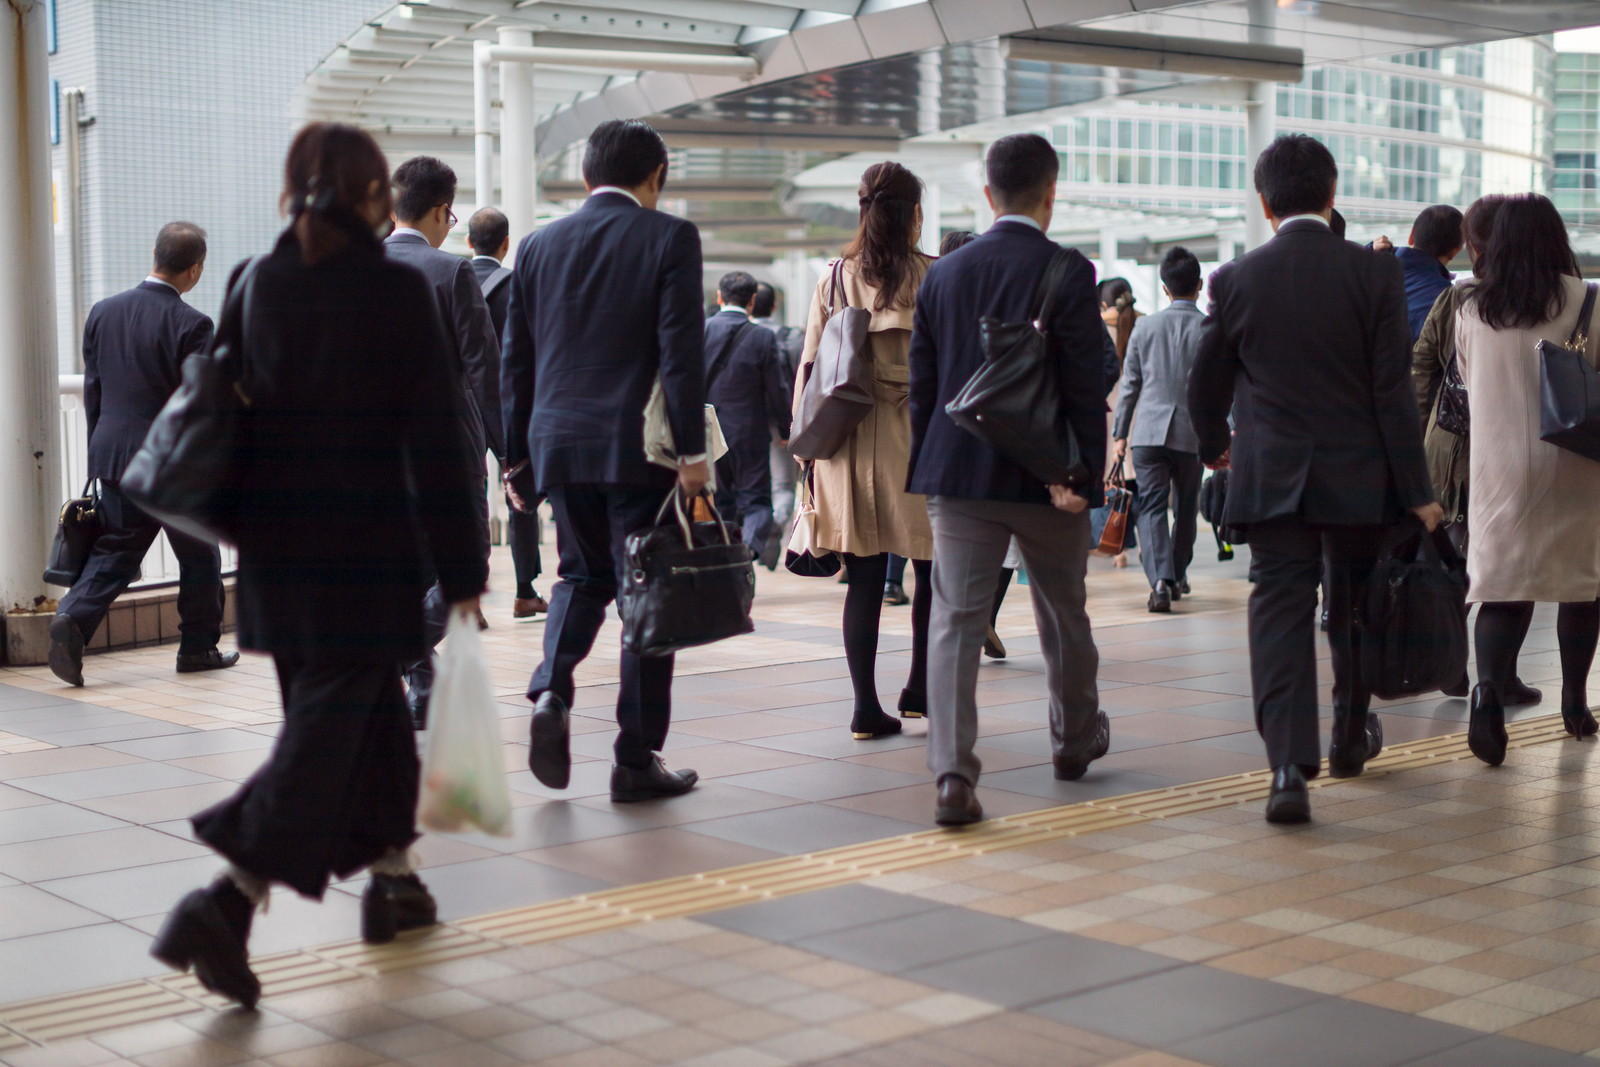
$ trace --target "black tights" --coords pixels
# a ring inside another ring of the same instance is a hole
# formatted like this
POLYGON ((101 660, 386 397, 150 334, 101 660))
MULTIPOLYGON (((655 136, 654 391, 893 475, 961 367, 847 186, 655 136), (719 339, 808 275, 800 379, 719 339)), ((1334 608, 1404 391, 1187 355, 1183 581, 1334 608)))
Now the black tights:
MULTIPOLYGON (((1533 602, 1496 602, 1480 604, 1474 636, 1479 682, 1491 685, 1503 696, 1506 686, 1517 676, 1517 659, 1531 622, 1534 608, 1533 602)), ((1600 637, 1600 601, 1561 603, 1558 608, 1557 631, 1563 680, 1562 704, 1564 708, 1587 707, 1587 681, 1600 637)))
MULTIPOLYGON (((847 661, 854 690, 856 711, 882 711, 876 688, 875 671, 884 586, 888 569, 888 554, 860 556, 842 552, 848 584, 843 617, 843 635, 847 661)), ((931 561, 913 560, 915 588, 912 600, 913 644, 911 669, 905 689, 919 697, 925 695, 927 634, 931 607, 931 561)))

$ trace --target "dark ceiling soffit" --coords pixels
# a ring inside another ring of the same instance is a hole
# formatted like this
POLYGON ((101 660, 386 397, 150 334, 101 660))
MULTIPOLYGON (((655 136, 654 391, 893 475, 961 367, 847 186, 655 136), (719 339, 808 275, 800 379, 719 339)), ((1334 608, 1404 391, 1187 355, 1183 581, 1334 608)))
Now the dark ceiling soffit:
POLYGON ((842 125, 701 120, 652 115, 647 119, 672 148, 722 148, 744 150, 812 151, 846 153, 866 151, 893 152, 897 150, 902 133, 898 127, 885 125, 842 125))
POLYGON ((1303 49, 1262 44, 1239 43, 1201 38, 1087 29, 1076 27, 1060 27, 1002 38, 1002 52, 1007 58, 1016 60, 1126 68, 1281 82, 1300 82, 1305 62, 1303 49))

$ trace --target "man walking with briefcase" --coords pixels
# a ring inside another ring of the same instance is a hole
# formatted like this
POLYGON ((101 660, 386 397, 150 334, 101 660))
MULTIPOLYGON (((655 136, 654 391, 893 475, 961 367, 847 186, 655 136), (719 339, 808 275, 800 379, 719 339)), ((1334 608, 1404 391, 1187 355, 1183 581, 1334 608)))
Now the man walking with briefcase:
MULTIPOLYGON (((112 603, 138 575, 141 562, 163 526, 124 497, 118 485, 159 412, 180 384, 182 361, 211 342, 213 322, 181 298, 201 280, 206 253, 206 233, 190 222, 171 222, 159 230, 151 275, 135 288, 96 303, 87 319, 83 344, 85 410, 88 426, 88 477, 100 480, 99 508, 104 530, 52 622, 48 665, 57 678, 81 687, 83 648, 102 622, 112 603)), ((222 629, 224 598, 218 546, 167 528, 168 541, 179 564, 180 643, 175 666, 180 674, 233 667, 239 654, 216 649, 222 629)))
MULTIPOLYGON (((689 497, 706 486, 704 320, 701 306, 702 250, 695 225, 654 210, 667 178, 668 153, 660 135, 643 121, 604 122, 591 133, 581 169, 590 196, 580 210, 535 232, 518 246, 501 367, 509 483, 515 507, 532 503, 518 488, 527 484, 550 500, 557 531, 560 579, 551 592, 542 662, 531 678, 530 770, 547 788, 566 789, 570 777, 569 720, 576 666, 588 655, 618 589, 627 535, 651 525, 674 483, 689 497), (658 377, 679 460, 676 477, 645 459, 643 412, 658 377)), ((623 649, 617 706, 618 734, 610 786, 613 802, 637 801, 686 793, 698 779, 694 770, 668 771, 659 754, 669 728, 673 656, 641 656, 623 649)))

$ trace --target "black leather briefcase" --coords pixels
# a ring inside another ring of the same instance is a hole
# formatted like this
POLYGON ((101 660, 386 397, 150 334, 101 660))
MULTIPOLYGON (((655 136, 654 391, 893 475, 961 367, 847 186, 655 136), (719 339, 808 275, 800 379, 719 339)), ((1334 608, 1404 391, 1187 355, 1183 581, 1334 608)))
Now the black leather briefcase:
POLYGON ((61 509, 48 563, 42 578, 46 583, 68 587, 76 583, 94 546, 104 531, 103 519, 100 513, 98 483, 91 479, 86 485, 81 496, 67 501, 61 509))
POLYGON ((659 510, 655 525, 628 535, 625 546, 627 571, 621 578, 617 600, 623 622, 623 648, 640 656, 661 656, 754 631, 751 615, 755 581, 753 555, 747 545, 732 538, 720 515, 710 522, 692 522, 681 491, 675 488, 659 510))

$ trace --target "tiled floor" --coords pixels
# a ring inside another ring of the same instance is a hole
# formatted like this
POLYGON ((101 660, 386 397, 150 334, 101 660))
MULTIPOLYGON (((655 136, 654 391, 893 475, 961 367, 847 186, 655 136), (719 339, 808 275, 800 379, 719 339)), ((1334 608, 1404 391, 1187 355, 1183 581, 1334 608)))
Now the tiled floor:
MULTIPOLYGON (((1133 1066, 1278 1062, 1288 1046, 1306 1063, 1545 1063, 1600 1047, 1600 942, 1587 923, 1600 913, 1600 840, 1582 802, 1591 746, 1548 744, 1488 773, 1469 761, 1320 790, 1315 829, 1288 835, 1264 827, 1253 804, 1022 849, 709 915, 436 965, 318 993, 271 999, 255 1022, 211 1013, 8 1055, 7 1062, 273 1063, 800 1063, 1115 1063, 1133 1066)), ((669 763, 699 769, 703 785, 673 802, 614 807, 607 797, 615 635, 604 636, 577 704, 573 788, 552 795, 525 770, 526 680, 543 624, 511 625, 505 595, 491 597, 488 639, 505 716, 506 757, 518 810, 512 838, 427 835, 418 847, 446 919, 924 830, 932 812, 919 723, 894 740, 851 741, 849 688, 836 633, 841 586, 760 572, 756 634, 681 656, 669 763)), ((166 648, 91 657, 88 688, 69 691, 42 670, 0 671, 0 1004, 163 973, 147 956, 149 935, 176 897, 214 872, 217 860, 188 837, 186 816, 227 793, 258 764, 275 731, 276 695, 269 664, 252 658, 230 673, 176 677, 166 648)), ((997 816, 1258 769, 1243 632, 1244 560, 1196 567, 1195 591, 1170 618, 1144 614, 1141 576, 1093 561, 1091 589, 1114 750, 1080 783, 1057 783, 1049 770, 1042 670, 1024 590, 1012 593, 1000 626, 1013 658, 983 668, 982 801, 997 816)), ((281 893, 258 923, 252 949, 262 954, 347 940, 356 932, 360 879, 315 905, 281 893)), ((1398 742, 1459 731, 1465 702, 1430 698, 1387 708, 1387 735, 1398 742)), ((879 687, 890 702, 901 684, 910 623, 906 609, 886 609, 879 687)), ((1541 614, 1524 652, 1523 676, 1535 685, 1557 677, 1551 620, 1541 614)))

